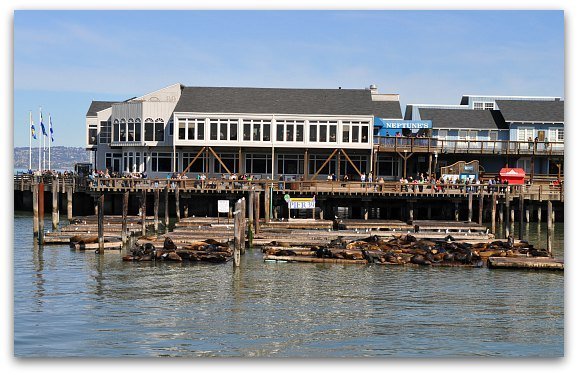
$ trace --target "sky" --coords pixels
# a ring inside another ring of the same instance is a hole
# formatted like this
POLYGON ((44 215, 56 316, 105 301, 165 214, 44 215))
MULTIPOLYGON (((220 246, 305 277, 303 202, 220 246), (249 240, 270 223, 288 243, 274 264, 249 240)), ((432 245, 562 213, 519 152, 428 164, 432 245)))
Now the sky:
POLYGON ((178 11, 113 11, 15 10, 14 18, 14 146, 29 146, 28 119, 31 110, 37 125, 41 106, 45 125, 50 112, 54 128, 55 145, 84 146, 86 112, 92 100, 125 100, 176 83, 193 86, 285 87, 293 88, 364 88, 376 83, 380 93, 399 93, 403 111, 406 104, 419 103, 458 104, 463 94, 564 96, 564 12, 555 10, 537 11, 378 11, 374 10, 264 11, 250 10, 178 11))

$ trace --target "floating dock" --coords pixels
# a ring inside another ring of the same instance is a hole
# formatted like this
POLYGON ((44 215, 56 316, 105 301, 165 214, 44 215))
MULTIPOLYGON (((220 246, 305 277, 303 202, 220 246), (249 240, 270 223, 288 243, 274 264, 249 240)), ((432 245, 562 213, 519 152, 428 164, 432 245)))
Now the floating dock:
POLYGON ((507 257, 490 257, 487 262, 488 268, 517 269, 549 270, 564 271, 564 261, 560 259, 545 257, 517 257, 513 258, 507 257))

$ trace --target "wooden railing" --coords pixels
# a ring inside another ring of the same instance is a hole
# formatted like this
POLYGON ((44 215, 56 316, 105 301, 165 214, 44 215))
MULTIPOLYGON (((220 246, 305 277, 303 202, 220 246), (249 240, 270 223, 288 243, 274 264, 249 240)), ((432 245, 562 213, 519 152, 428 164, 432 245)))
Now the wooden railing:
POLYGON ((473 140, 449 140, 433 138, 417 137, 396 137, 374 136, 374 143, 379 146, 379 151, 406 152, 427 152, 450 153, 502 154, 508 155, 512 154, 529 155, 564 155, 564 142, 505 141, 473 140))

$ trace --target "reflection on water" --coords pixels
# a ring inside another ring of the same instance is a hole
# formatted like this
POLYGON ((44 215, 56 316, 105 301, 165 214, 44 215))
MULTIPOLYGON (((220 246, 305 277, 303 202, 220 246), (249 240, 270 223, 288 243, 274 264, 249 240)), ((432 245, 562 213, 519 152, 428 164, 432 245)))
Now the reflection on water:
MULTIPOLYGON (((15 215, 14 327, 15 351, 16 356, 79 356, 102 357, 184 356, 372 357, 389 356, 403 357, 510 356, 562 356, 564 352, 563 340, 563 273, 526 271, 444 268, 410 268, 381 266, 304 264, 263 262, 259 252, 250 250, 243 256, 241 269, 233 270, 232 264, 181 264, 123 263, 117 253, 97 254, 70 251, 67 246, 33 246, 30 216, 15 215)), ((563 256, 563 227, 556 223, 555 256, 563 256)), ((531 223, 528 232, 537 241, 545 241, 545 236, 531 223)))

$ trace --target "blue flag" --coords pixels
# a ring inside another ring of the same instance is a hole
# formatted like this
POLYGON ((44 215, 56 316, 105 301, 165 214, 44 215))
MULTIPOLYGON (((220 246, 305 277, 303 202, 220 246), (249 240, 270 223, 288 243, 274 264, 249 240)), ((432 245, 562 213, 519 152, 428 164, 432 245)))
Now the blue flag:
POLYGON ((44 124, 43 123, 43 119, 42 114, 41 112, 40 117, 41 127, 42 133, 44 136, 48 136, 47 135, 44 124))
POLYGON ((49 129, 51 137, 51 142, 54 142, 53 133, 53 127, 50 114, 49 115, 49 129))
POLYGON ((31 129, 32 137, 35 139, 37 139, 35 131, 35 128, 33 122, 31 125, 31 129))

